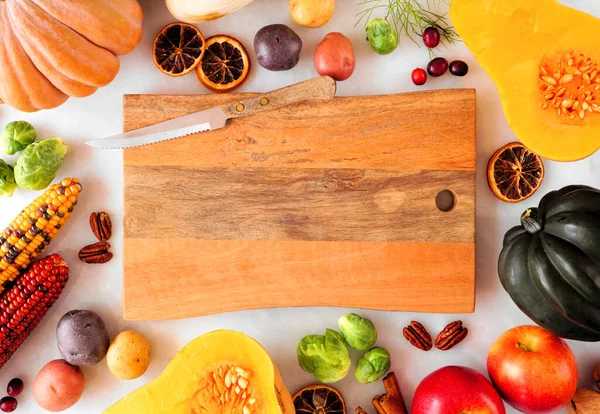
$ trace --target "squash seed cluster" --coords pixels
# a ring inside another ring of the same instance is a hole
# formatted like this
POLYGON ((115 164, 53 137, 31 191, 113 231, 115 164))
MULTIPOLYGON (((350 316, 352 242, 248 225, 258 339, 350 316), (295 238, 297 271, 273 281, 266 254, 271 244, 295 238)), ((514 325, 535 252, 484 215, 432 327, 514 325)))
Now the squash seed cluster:
POLYGON ((583 53, 576 54, 570 51, 560 59, 557 67, 551 68, 549 64, 540 66, 541 89, 544 101, 542 109, 554 110, 558 116, 562 116, 572 120, 577 118, 583 120, 587 114, 600 113, 600 80, 598 63, 583 53))
POLYGON ((211 394, 216 400, 216 402, 221 408, 220 412, 230 412, 225 409, 236 407, 242 408, 242 414, 253 414, 252 406, 256 403, 256 399, 251 395, 251 391, 248 389, 250 377, 250 373, 242 368, 234 365, 226 365, 214 370, 206 381, 201 390, 207 394, 211 394))

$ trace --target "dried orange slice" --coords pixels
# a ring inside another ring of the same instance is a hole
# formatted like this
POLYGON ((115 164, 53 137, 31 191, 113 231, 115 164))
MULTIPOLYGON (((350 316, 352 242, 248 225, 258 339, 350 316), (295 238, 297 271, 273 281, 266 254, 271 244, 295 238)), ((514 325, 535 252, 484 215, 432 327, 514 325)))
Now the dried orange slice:
POLYGON ((154 62, 159 69, 164 73, 170 76, 177 77, 185 75, 191 72, 200 62, 205 52, 206 43, 203 35, 197 27, 186 23, 172 23, 163 28, 154 39, 153 56, 154 62))
POLYGON ((520 143, 515 142, 506 145, 499 149, 491 158, 488 164, 487 173, 488 182, 491 189, 496 197, 503 201, 511 203, 516 203, 525 200, 534 194, 539 188, 544 178, 544 166, 541 158, 536 154, 532 152, 520 143))
POLYGON ((196 73, 199 80, 206 88, 214 92, 224 93, 232 91, 242 85, 246 80, 250 72, 250 61, 245 48, 239 41, 232 37, 225 35, 217 35, 206 40, 206 51, 202 59, 201 64, 197 66, 196 73))
POLYGON ((299 390, 293 397, 294 406, 297 414, 346 414, 346 405, 341 393, 332 387, 320 384, 305 387, 299 390))

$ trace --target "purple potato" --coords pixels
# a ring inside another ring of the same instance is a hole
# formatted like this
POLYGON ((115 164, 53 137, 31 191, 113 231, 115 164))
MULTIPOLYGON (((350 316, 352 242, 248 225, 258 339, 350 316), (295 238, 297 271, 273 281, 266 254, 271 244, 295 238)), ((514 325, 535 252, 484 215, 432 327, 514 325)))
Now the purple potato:
POLYGON ((94 312, 89 310, 72 310, 65 314, 59 321, 56 329, 57 333, 58 348, 63 358, 70 364, 77 366, 90 366, 95 365, 102 361, 107 354, 110 344, 110 339, 105 326, 104 322, 100 316, 94 312))
POLYGON ((273 71, 282 71, 289 70, 296 66, 299 60, 303 44, 301 39, 292 29, 285 25, 281 24, 272 24, 264 27, 257 32, 254 41, 254 48, 258 63, 266 69, 273 71))

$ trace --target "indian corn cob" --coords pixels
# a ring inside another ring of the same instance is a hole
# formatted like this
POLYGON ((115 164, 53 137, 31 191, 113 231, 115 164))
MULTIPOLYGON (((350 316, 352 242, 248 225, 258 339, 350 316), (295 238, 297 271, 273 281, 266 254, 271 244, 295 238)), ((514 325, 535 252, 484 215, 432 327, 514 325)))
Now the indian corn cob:
POLYGON ((7 289, 18 276, 20 272, 27 268, 32 261, 41 254, 49 243, 58 233, 70 216, 81 192, 82 187, 77 178, 65 178, 59 183, 51 186, 39 197, 22 211, 0 236, 0 293, 7 289))
POLYGON ((69 267, 60 255, 54 254, 33 263, 24 275, 19 277, 13 286, 0 297, 0 368, 9 360, 14 353, 35 328, 46 314, 51 306, 56 302, 67 283, 69 278, 69 267))

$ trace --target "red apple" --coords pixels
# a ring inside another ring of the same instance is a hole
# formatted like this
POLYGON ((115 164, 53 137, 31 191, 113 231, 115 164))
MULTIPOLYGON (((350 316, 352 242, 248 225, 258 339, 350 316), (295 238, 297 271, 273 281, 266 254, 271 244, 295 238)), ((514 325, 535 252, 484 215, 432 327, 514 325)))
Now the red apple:
POLYGON ((505 407, 499 395, 490 382, 478 372, 469 368, 457 366, 448 366, 434 372, 422 380, 417 388, 412 407, 412 414, 443 414, 447 413, 474 414, 505 414, 505 407))
POLYGON ((565 406, 571 399, 576 391, 578 379, 578 371, 575 358, 570 348, 564 341, 554 334, 540 327, 534 326, 520 326, 507 331, 494 343, 489 351, 487 365, 490 378, 506 402, 516 409, 529 414, 550 412, 565 406))

